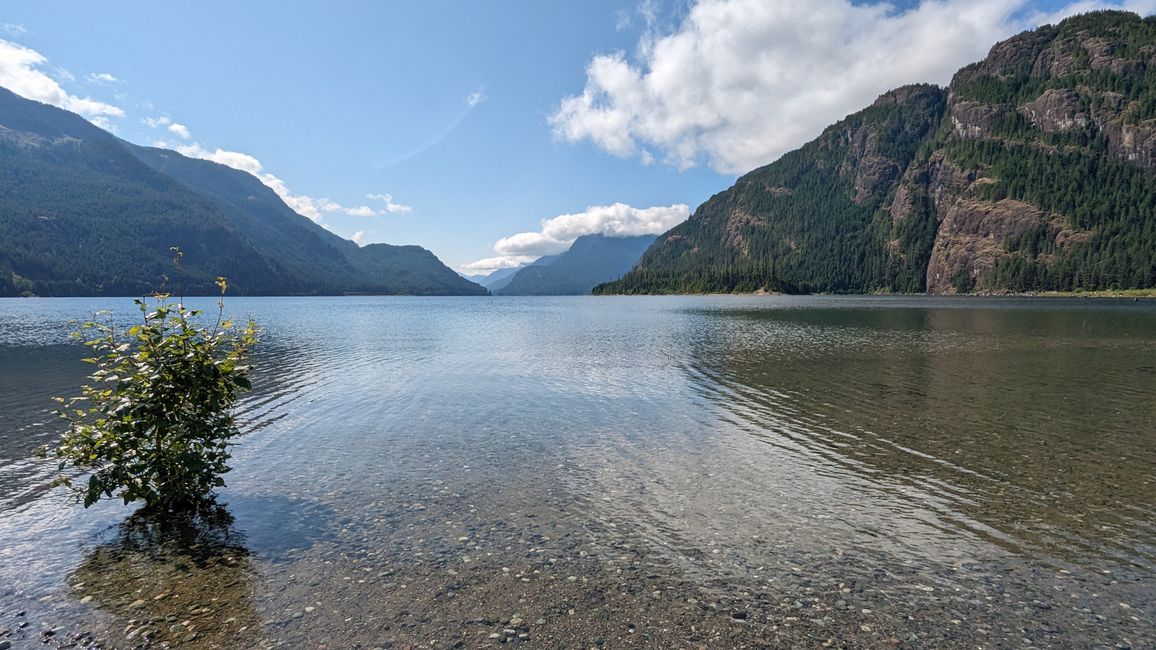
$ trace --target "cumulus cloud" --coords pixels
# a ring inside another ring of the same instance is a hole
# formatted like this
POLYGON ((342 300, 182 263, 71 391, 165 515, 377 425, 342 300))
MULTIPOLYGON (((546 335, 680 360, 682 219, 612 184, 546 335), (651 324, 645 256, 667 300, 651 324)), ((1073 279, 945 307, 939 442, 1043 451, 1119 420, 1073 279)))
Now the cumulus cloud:
POLYGON ((0 85, 23 97, 49 104, 77 113, 91 120, 103 117, 103 123, 97 125, 105 128, 111 124, 110 119, 123 117, 124 111, 120 107, 87 97, 80 97, 70 94, 54 79, 41 69, 47 63, 47 59, 36 51, 8 41, 0 40, 0 85))
POLYGON ((538 258, 534 256, 496 256, 475 261, 459 267, 459 270, 469 275, 480 274, 488 274, 501 269, 518 268, 531 263, 538 258))
POLYGON ((366 195, 367 199, 385 201, 385 207, 381 210, 365 205, 350 207, 345 206, 328 198, 315 199, 313 203, 316 208, 322 212, 329 213, 342 213, 353 217, 370 218, 389 213, 403 213, 411 211, 412 207, 395 203, 391 195, 387 194, 371 194, 366 195))
POLYGON ((365 233, 363 230, 358 230, 349 238, 360 246, 362 245, 365 233))
POLYGON ((161 140, 156 145, 171 148, 185 156, 207 160, 231 167, 251 174, 260 178, 264 168, 258 159, 245 153, 217 148, 210 150, 195 142, 188 144, 171 144, 161 140))
POLYGON ((492 247, 497 256, 476 261, 461 267, 464 271, 480 273, 524 265, 541 256, 560 253, 568 249, 579 236, 594 234, 613 236, 633 236, 662 233, 688 218, 691 210, 684 204, 638 208, 620 202, 610 205, 588 207, 584 212, 561 215, 540 221, 540 231, 518 233, 498 240, 492 247))
POLYGON ((171 125, 172 121, 171 118, 167 116, 160 116, 156 117, 146 117, 141 119, 142 123, 154 129, 163 126, 171 125))
POLYGON ((365 194, 365 198, 371 200, 384 202, 385 206, 385 212, 392 214, 407 214, 414 211, 412 206, 403 205, 393 201, 393 194, 365 194))
POLYGON ((321 211, 329 213, 337 212, 343 210, 343 207, 339 204, 327 198, 317 199, 316 204, 321 211))
POLYGON ((345 213, 351 216, 368 218, 378 216, 378 212, 368 206, 363 205, 344 209, 345 213))
MULTIPOLYGON (((661 35, 646 29, 634 58, 620 52, 597 55, 588 64, 583 92, 564 98, 549 120, 556 138, 569 142, 588 141, 617 157, 638 157, 645 164, 657 158, 681 170, 704 163, 723 173, 740 173, 769 162, 815 137, 827 125, 871 103, 880 94, 899 85, 918 82, 946 83, 957 69, 984 56, 993 43, 1019 31, 1096 8, 1126 8, 1145 15, 1156 10, 1156 0, 1081 0, 1049 13, 1031 10, 1028 0, 924 0, 903 10, 888 2, 855 3, 847 0, 696 0, 678 26, 661 35)), ((653 5, 645 3, 641 15, 653 25, 653 5)))
POLYGON ((100 85, 108 85, 117 83, 121 80, 109 73, 91 73, 85 77, 90 83, 94 83, 100 85))
POLYGON ((395 202, 391 194, 386 193, 382 194, 371 194, 366 195, 367 199, 382 201, 385 205, 385 211, 392 214, 405 214, 412 211, 412 206, 401 204, 395 202))
POLYGON ((179 123, 172 123, 168 125, 168 131, 187 141, 190 137, 189 129, 184 125, 179 123))

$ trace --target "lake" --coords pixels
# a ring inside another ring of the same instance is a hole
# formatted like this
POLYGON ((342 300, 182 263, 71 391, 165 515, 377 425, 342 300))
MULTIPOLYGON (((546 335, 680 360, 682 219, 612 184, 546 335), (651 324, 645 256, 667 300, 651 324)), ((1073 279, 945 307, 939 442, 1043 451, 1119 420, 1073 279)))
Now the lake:
POLYGON ((522 642, 542 647, 1050 647, 1154 647, 1156 639, 1156 301, 990 298, 721 296, 568 298, 227 298, 229 313, 254 316, 264 330, 253 384, 237 411, 246 434, 236 447, 219 518, 203 522, 191 551, 176 552, 118 502, 83 509, 52 483, 55 466, 34 456, 61 433, 50 397, 74 395, 87 372, 84 348, 69 339, 70 324, 104 308, 126 324, 139 316, 128 299, 0 299, 0 626, 17 647, 101 641, 112 648, 165 642, 189 647, 480 647, 522 642))

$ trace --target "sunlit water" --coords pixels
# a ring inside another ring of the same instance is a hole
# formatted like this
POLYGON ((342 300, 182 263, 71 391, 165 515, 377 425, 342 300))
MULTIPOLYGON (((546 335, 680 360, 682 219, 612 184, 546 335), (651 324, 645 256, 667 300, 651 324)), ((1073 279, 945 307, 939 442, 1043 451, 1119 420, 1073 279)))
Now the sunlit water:
POLYGON ((88 631, 115 646, 150 639, 214 646, 297 644, 366 647, 413 642, 438 647, 498 645, 512 615, 524 616, 530 642, 547 647, 647 645, 901 645, 913 647, 1152 646, 1156 643, 1156 304, 1142 301, 891 298, 675 297, 669 298, 370 298, 228 299, 230 313, 255 316, 263 331, 254 385, 238 410, 245 429, 222 500, 235 520, 223 529, 231 541, 200 564, 158 559, 121 524, 133 509, 109 502, 85 511, 51 486, 55 466, 34 457, 61 432, 49 398, 74 394, 88 370, 69 329, 101 308, 126 323, 139 316, 127 299, 0 300, 0 624, 19 645, 88 631))

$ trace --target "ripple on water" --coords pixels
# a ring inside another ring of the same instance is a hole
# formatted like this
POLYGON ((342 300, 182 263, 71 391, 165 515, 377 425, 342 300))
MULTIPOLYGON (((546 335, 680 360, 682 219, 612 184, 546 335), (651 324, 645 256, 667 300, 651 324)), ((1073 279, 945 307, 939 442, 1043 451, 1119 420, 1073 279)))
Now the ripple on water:
MULTIPOLYGON (((486 602, 553 592, 554 584, 573 585, 566 602, 600 612, 610 594, 629 593, 626 615, 674 616, 653 594, 666 590, 757 611, 762 621, 819 620, 812 625, 859 625, 838 607, 882 611, 864 625, 911 634, 904 610, 952 627, 953 607, 979 628, 1040 625, 1042 641, 1066 625, 1073 643, 1152 639, 1151 621, 1137 614, 1151 604, 1156 538, 1156 439, 1156 310, 1112 303, 836 298, 441 300, 351 298, 230 301, 230 309, 255 315, 264 329, 254 390, 241 402, 237 415, 248 433, 234 451, 234 468, 223 496, 245 558, 235 580, 248 617, 285 638, 310 638, 293 616, 309 598, 365 618, 383 615, 394 629, 426 629, 400 613, 449 607, 464 620, 491 616, 486 602), (1133 608, 1108 611, 1095 594, 1107 594, 1133 608), (404 606, 402 584, 417 590, 404 606)), ((56 330, 34 325, 72 317, 98 302, 44 301, 0 312, 0 442, 2 611, 18 606, 86 619, 68 585, 72 571, 143 572, 144 558, 115 562, 128 509, 112 504, 81 512, 46 488, 52 472, 30 458, 31 450, 56 436, 45 399, 75 386, 86 370, 56 330)), ((113 622, 128 615, 118 595, 100 611, 113 622)), ((226 565, 200 578, 216 580, 236 569, 226 565)), ((346 629, 348 644, 371 643, 346 629)), ((695 605, 692 617, 713 615, 695 605)))

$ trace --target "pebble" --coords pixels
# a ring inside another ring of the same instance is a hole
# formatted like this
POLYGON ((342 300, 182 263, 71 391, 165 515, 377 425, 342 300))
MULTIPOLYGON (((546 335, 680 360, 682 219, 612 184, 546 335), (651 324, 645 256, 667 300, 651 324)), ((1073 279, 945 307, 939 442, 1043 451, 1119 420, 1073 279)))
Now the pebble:
POLYGON ((6 640, 2 640, 0 643, 0 650, 9 650, 13 647, 11 641, 6 640))

